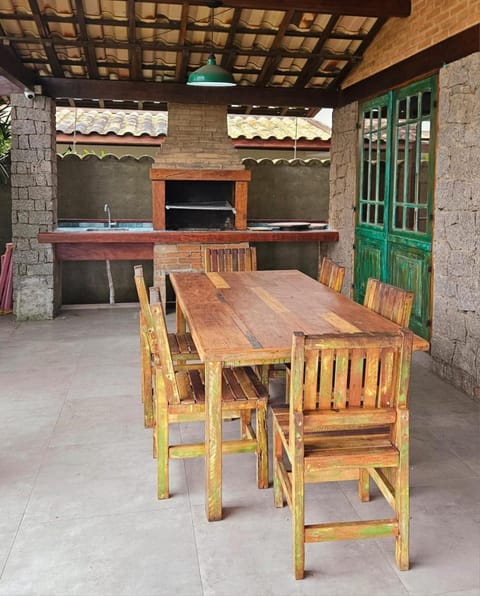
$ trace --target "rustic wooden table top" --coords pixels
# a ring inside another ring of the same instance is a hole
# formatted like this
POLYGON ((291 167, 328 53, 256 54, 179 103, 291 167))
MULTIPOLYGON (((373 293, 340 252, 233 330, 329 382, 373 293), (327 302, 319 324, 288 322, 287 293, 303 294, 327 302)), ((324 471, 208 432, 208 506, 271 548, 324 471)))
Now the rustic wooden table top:
MULTIPOLYGON (((365 332, 386 332, 396 330, 397 325, 372 311, 334 291, 297 270, 264 271, 220 273, 172 273, 170 277, 177 296, 177 303, 188 323, 202 360, 242 364, 268 362, 287 362, 290 358, 292 331, 302 331, 306 333, 365 332)), ((413 350, 428 350, 429 342, 415 335, 413 350)))

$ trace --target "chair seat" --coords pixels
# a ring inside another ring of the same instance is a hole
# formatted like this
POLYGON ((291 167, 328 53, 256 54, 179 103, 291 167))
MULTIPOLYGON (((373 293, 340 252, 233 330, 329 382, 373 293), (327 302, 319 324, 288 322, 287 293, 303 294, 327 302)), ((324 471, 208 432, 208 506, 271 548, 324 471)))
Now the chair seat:
MULTIPOLYGON (((231 368, 223 369, 222 392, 222 410, 235 411, 252 408, 257 401, 268 401, 268 392, 264 385, 260 383, 252 368, 248 367, 231 368)), ((204 411, 205 401, 204 368, 175 371, 175 375, 178 388, 180 400, 179 404, 169 404, 170 411, 175 411, 175 405, 178 405, 180 410, 184 406, 194 405, 204 411)))
POLYGON ((190 333, 168 333, 168 340, 172 356, 175 359, 198 360, 198 355, 196 347, 190 333))
MULTIPOLYGON (((331 430, 318 432, 313 431, 304 433, 304 460, 306 473, 311 466, 316 468, 323 467, 347 468, 362 467, 388 467, 398 465, 399 454, 397 448, 392 444, 388 430, 384 427, 370 427, 359 430, 358 426, 354 429, 331 430)), ((285 446, 289 445, 289 411, 283 408, 273 408, 272 412, 275 425, 285 446)), ((305 427, 309 426, 307 421, 305 427)))

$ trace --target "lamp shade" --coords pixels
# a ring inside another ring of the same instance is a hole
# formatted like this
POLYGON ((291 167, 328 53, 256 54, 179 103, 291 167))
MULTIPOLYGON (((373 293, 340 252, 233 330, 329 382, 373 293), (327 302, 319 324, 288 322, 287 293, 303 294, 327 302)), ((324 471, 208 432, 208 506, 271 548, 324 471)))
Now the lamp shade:
POLYGON ((188 85, 199 86, 210 86, 214 87, 235 86, 236 84, 231 73, 216 64, 216 58, 212 53, 207 60, 207 64, 199 68, 192 73, 190 75, 187 82, 188 85))

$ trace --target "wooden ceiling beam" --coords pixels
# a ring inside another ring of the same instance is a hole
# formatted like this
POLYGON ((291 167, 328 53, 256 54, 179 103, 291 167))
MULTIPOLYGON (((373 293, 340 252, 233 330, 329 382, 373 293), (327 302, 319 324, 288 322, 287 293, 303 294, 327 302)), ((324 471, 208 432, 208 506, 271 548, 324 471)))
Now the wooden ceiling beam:
POLYGON ((142 79, 142 53, 141 48, 136 45, 136 23, 135 0, 128 0, 127 8, 128 20, 128 39, 130 46, 128 51, 130 64, 130 76, 131 80, 137 81, 142 79))
POLYGON ((40 79, 44 93, 54 98, 71 98, 115 100, 128 100, 228 105, 232 104, 237 105, 320 107, 335 107, 337 103, 338 93, 311 89, 300 89, 276 87, 251 87, 243 86, 216 88, 190 86, 176 83, 156 83, 136 81, 102 81, 45 77, 40 79))
POLYGON ((235 59, 235 51, 233 46, 235 35, 236 35, 240 19, 241 12, 239 9, 235 9, 234 11, 232 20, 229 27, 229 31, 227 39, 224 47, 230 51, 222 55, 221 63, 221 67, 227 70, 231 70, 235 59))
MULTIPOLYGON (((286 11, 292 9, 299 11, 327 14, 374 17, 408 17, 411 13, 411 0, 405 0, 305 0, 301 1, 291 0, 225 0, 222 5, 226 7, 265 10, 286 11)), ((206 0, 193 0, 190 4, 204 5, 206 0)), ((180 0, 172 0, 169 4, 183 4, 180 0)))
MULTIPOLYGON (((273 28, 257 27, 249 27, 245 24, 241 25, 237 23, 241 14, 241 9, 235 9, 233 19, 228 29, 235 28, 237 34, 248 35, 269 35, 274 36, 277 34, 277 30, 273 28)), ((129 24, 126 18, 113 19, 102 17, 91 17, 85 17, 85 25, 116 27, 126 28, 129 24)), ((168 23, 164 22, 149 22, 137 21, 135 25, 137 29, 147 28, 148 29, 159 29, 173 31, 179 30, 182 26, 180 21, 172 19, 168 23)), ((49 14, 45 17, 49 23, 76 24, 77 21, 75 16, 68 16, 53 14, 49 14)), ((351 33, 340 31, 332 32, 330 37, 334 39, 361 40, 365 38, 365 34, 361 33, 351 33)), ((288 37, 317 38, 317 32, 298 30, 291 29, 288 33, 288 37)), ((19 20, 18 14, 5 13, 0 10, 0 21, 19 20)), ((205 31, 205 27, 193 22, 189 22, 186 28, 187 31, 205 31)), ((225 33, 225 27, 221 26, 214 26, 214 32, 219 33, 225 33)), ((33 21, 33 15, 22 15, 21 21, 33 21)), ((14 40, 14 36, 10 36, 10 39, 14 40)), ((188 3, 183 3, 184 6, 188 3)))
POLYGON ((281 47, 284 38, 288 28, 291 23, 296 11, 292 9, 286 12, 278 29, 277 34, 271 46, 271 51, 276 53, 272 56, 266 59, 262 70, 256 82, 256 86, 262 86, 268 83, 275 72, 282 58, 280 54, 275 52, 281 47))
MULTIPOLYGON (((128 50, 135 47, 148 51, 162 51, 177 52, 186 49, 193 53, 204 53, 210 49, 208 46, 193 46, 184 47, 177 44, 168 45, 163 42, 142 42, 135 45, 131 44, 127 41, 122 42, 97 40, 89 40, 88 44, 96 48, 123 50, 128 50)), ((280 48, 276 51, 280 53, 282 58, 303 59, 318 58, 326 60, 335 60, 346 61, 355 60, 350 53, 339 54, 327 50, 323 50, 317 53, 304 50, 291 50, 280 48)), ((27 36, 15 38, 10 36, 0 35, 0 41, 6 40, 10 43, 26 43, 34 45, 37 44, 48 46, 70 47, 82 47, 86 44, 80 40, 71 40, 36 38, 32 36, 27 36)), ((262 57, 268 58, 271 50, 254 47, 241 50, 242 55, 262 57)), ((215 55, 228 54, 235 50, 219 47, 215 48, 215 55)), ((28 61, 35 63, 35 58, 28 61)))
MULTIPOLYGON (((323 60, 321 57, 316 56, 309 59, 304 67, 294 86, 297 88, 304 87, 316 73, 323 60)), ((335 27, 339 19, 339 16, 333 14, 330 18, 327 24, 319 37, 314 49, 312 53, 319 53, 328 39, 332 31, 335 27)))
MULTIPOLYGON (((178 83, 182 83, 186 81, 187 75, 189 55, 189 51, 185 48, 184 50, 177 52, 176 61, 176 66, 175 79, 178 83)), ((189 8, 189 2, 184 2, 182 8, 181 19, 179 28, 178 43, 179 46, 185 46, 187 32, 189 8)))
POLYGON ((39 35, 44 45, 44 49, 49 59, 49 63, 53 74, 56 77, 63 77, 64 74, 55 51, 52 45, 45 42, 51 38, 50 30, 40 11, 37 0, 29 0, 29 5, 32 12, 39 35))
POLYGON ((84 43, 84 50, 88 73, 91 78, 98 78, 99 76, 95 52, 95 48, 87 43, 88 39, 87 26, 85 20, 85 16, 83 8, 83 0, 75 0, 75 21, 78 26, 79 33, 79 37, 84 43))

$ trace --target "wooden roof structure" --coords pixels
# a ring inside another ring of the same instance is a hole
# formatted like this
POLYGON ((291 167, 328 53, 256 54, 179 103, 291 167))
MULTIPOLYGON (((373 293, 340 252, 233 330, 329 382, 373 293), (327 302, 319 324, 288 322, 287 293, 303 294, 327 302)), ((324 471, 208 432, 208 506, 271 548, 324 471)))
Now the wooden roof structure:
POLYGON ((156 0, 1 0, 0 12, 0 97, 28 89, 54 97, 58 106, 155 110, 165 110, 169 102, 227 104, 229 113, 312 116, 322 107, 336 107, 342 82, 362 57, 364 52, 389 17, 408 17, 411 10, 411 0, 305 0, 301 2, 289 0, 266 1, 232 0, 213 2, 206 0, 160 2, 156 0), (221 66, 232 72, 237 86, 229 88, 189 87, 186 83, 189 74, 204 64, 212 51, 221 66))

